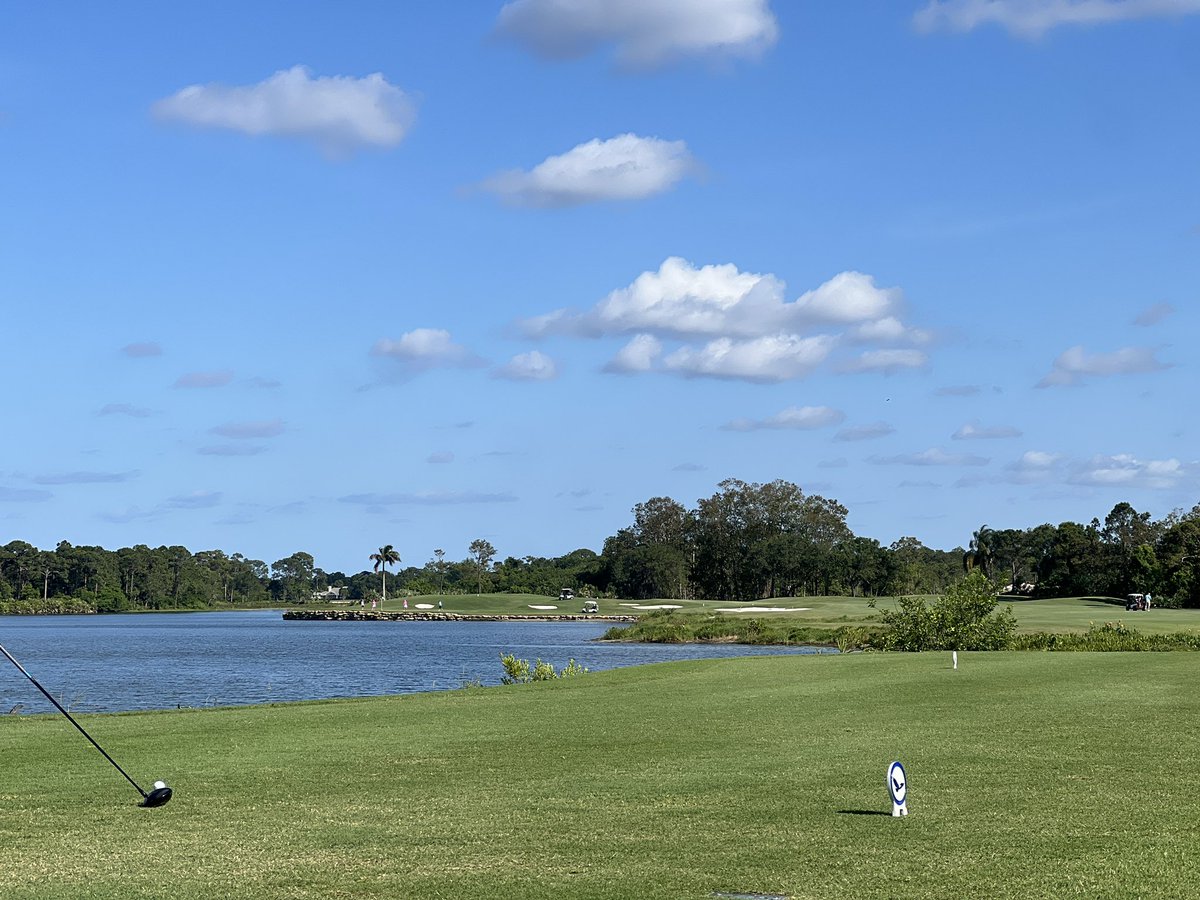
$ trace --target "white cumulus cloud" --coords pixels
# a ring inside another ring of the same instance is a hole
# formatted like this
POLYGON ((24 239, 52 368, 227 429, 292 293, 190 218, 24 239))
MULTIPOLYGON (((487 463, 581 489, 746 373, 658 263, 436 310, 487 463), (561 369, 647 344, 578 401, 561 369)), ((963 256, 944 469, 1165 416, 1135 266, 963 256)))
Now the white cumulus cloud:
POLYGON ((642 332, 682 338, 722 336, 759 337, 778 332, 796 332, 826 325, 859 325, 891 316, 899 300, 899 290, 878 288, 870 276, 855 272, 843 272, 792 302, 785 301, 785 284, 774 276, 742 272, 733 264, 718 264, 696 267, 680 257, 669 257, 657 271, 642 272, 628 287, 616 289, 585 314, 563 309, 523 322, 525 331, 535 336, 550 334, 583 334, 595 336, 642 332))
POLYGON ((299 65, 278 72, 260 83, 246 86, 228 86, 214 83, 191 85, 155 103, 151 109, 158 118, 200 127, 227 129, 251 135, 276 135, 311 140, 329 155, 340 156, 362 147, 391 147, 401 143, 415 119, 415 107, 409 96, 378 73, 359 78, 347 76, 312 77, 308 69, 299 65))
POLYGON ((870 276, 857 272, 850 271, 841 273, 814 290, 804 294, 795 302, 796 314, 802 318, 826 323, 847 324, 861 323, 860 330, 873 321, 888 318, 898 302, 898 291, 891 289, 878 289, 870 276))
POLYGON ((644 68, 686 57, 718 55, 756 57, 776 42, 779 28, 767 0, 512 0, 502 8, 495 27, 498 33, 512 39, 543 58, 568 59, 581 57, 603 46, 613 45, 618 62, 626 67, 644 68))
POLYGON ((784 429, 805 430, 818 429, 838 424, 846 418, 842 411, 826 406, 791 406, 774 415, 761 420, 742 418, 733 421, 724 426, 725 430, 744 431, 767 429, 784 429))
POLYGON ((800 337, 793 335, 778 335, 748 340, 720 338, 699 347, 681 347, 663 359, 667 369, 688 376, 703 376, 726 379, 737 379, 761 382, 778 382, 804 377, 827 358, 835 342, 828 336, 800 337))
POLYGON ((1082 346, 1075 346, 1065 351, 1054 361, 1051 372, 1044 377, 1037 387, 1045 387, 1073 385, 1089 377, 1145 373, 1167 369, 1171 366, 1157 359, 1155 349, 1147 347, 1126 347, 1110 353, 1088 354, 1082 346))
POLYGON ((858 325, 849 332, 850 338, 856 342, 894 344, 902 343, 925 344, 931 340, 931 335, 926 331, 906 326, 896 316, 886 316, 881 318, 858 325))
POLYGON ((631 339, 629 343, 619 351, 614 358, 605 365, 604 371, 618 373, 634 373, 650 371, 662 352, 662 343, 652 335, 640 334, 631 339))
POLYGON ((984 25, 997 25, 1022 38, 1037 39, 1053 28, 1065 25, 1090 25, 1139 19, 1176 17, 1200 12, 1200 0, 932 0, 914 15, 914 24, 920 32, 940 31, 967 32, 984 25))
POLYGON ((893 346, 897 342, 922 343, 928 334, 905 325, 897 316, 903 300, 899 289, 878 287, 870 275, 844 271, 792 301, 787 301, 784 283, 773 275, 740 271, 733 263, 697 266, 679 257, 668 257, 657 270, 643 272, 627 286, 612 291, 588 310, 560 309, 520 322, 523 332, 532 337, 559 335, 599 338, 636 335, 605 367, 605 371, 625 373, 667 371, 686 376, 703 376, 773 382, 805 376, 844 346, 858 345, 860 356, 834 368, 841 371, 898 371, 926 366, 928 356, 918 349, 893 346), (861 349, 870 344, 888 345, 877 349, 861 349))
POLYGON ((525 353, 516 355, 505 365, 496 371, 496 377, 513 380, 530 381, 546 381, 555 379, 558 374, 557 367, 553 359, 539 351, 535 350, 525 353))
POLYGON ((1105 487, 1112 486, 1169 489, 1179 486, 1197 468, 1173 458, 1162 460, 1141 460, 1130 454, 1119 454, 1111 456, 1099 455, 1075 464, 1069 479, 1070 483, 1105 487))
POLYGON ((601 201, 642 199, 669 190, 697 167, 684 141, 670 141, 627 133, 607 140, 596 139, 580 144, 563 154, 549 157, 529 171, 514 170, 501 173, 485 181, 482 186, 511 205, 531 207, 566 207, 601 201))
POLYGON ((460 367, 480 365, 479 359, 464 346, 454 343, 449 332, 442 329, 419 328, 404 334, 398 339, 380 339, 372 349, 373 355, 387 357, 396 360, 411 369, 420 370, 438 367, 460 367))

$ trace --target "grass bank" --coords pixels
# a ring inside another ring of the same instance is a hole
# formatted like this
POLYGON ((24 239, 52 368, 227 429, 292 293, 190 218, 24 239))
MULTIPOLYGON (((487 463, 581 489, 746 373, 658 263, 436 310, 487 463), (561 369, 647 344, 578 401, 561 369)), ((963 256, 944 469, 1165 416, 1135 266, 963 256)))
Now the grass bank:
MULTIPOLYGON (((880 629, 879 611, 896 608, 896 598, 879 598, 872 607, 866 599, 838 597, 834 598, 808 598, 765 602, 753 611, 733 611, 718 604, 701 605, 677 602, 672 609, 645 612, 637 625, 609 630, 607 639, 661 643, 723 641, 756 644, 814 644, 862 646, 880 629), (795 605, 785 613, 778 608, 795 605), (811 605, 809 609, 799 608, 800 603, 811 605)), ((1106 598, 1078 597, 1037 600, 999 600, 999 608, 1011 609, 1018 624, 1018 649, 1086 649, 1099 630, 1111 639, 1113 631, 1134 630, 1147 637, 1145 649, 1196 649, 1200 644, 1200 609, 1155 609, 1149 612, 1128 612, 1121 603, 1106 598), (1079 635, 1079 639, 1045 640, 1046 634, 1079 635)), ((1109 649, 1107 640, 1094 649, 1109 649)), ((747 610, 744 605, 733 610, 747 610)))
POLYGON ((794 897, 1192 897, 1200 895, 1200 779, 1194 749, 1200 736, 1200 698, 1191 654, 962 653, 959 671, 950 671, 948 654, 878 654, 709 661, 617 670, 560 682, 382 699, 85 718, 85 725, 139 780, 167 779, 178 790, 172 804, 159 810, 139 810, 134 793, 61 717, 0 718, 0 894, 6 898, 376 897, 451 898, 708 898, 716 891, 776 893, 794 897), (886 817, 885 767, 896 757, 908 766, 911 815, 903 821, 886 817))

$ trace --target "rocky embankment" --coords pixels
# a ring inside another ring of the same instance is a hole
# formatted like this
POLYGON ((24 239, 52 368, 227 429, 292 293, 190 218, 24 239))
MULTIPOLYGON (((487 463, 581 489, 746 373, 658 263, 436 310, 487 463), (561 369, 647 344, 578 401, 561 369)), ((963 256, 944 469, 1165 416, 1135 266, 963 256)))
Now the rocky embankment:
POLYGON ((284 611, 283 618, 287 620, 310 621, 458 621, 481 622, 524 621, 602 621, 632 623, 638 621, 638 616, 631 615, 575 614, 551 614, 509 615, 466 614, 431 611, 386 611, 359 609, 289 609, 284 611))

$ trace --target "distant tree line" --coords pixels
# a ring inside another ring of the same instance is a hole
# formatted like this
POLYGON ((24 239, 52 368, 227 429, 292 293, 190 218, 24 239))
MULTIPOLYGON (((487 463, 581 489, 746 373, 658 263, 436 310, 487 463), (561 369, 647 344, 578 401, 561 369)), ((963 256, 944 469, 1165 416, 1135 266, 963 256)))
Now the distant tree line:
POLYGON ((927 548, 917 538, 905 536, 885 547, 875 539, 854 535, 846 523, 847 509, 836 501, 804 493, 797 485, 780 480, 761 485, 733 479, 721 482, 716 493, 689 509, 664 496, 634 506, 633 523, 605 541, 599 587, 630 598, 675 597, 748 600, 827 594, 880 596, 942 594, 966 572, 979 571, 999 590, 1036 596, 1124 596, 1130 593, 1153 593, 1159 605, 1200 607, 1200 504, 1188 512, 1177 511, 1156 522, 1124 501, 1115 505, 1102 522, 1047 524, 1021 529, 993 529, 984 525, 973 533, 967 547, 948 551, 927 548))
POLYGON ((753 601, 773 598, 819 595, 883 596, 944 593, 967 572, 981 572, 997 589, 1042 596, 1154 594, 1158 605, 1200 607, 1200 506, 1156 520, 1121 501, 1100 522, 1044 524, 1022 529, 977 528, 964 548, 937 551, 908 536, 886 546, 850 531, 846 506, 782 480, 761 484, 729 479, 690 509, 670 497, 653 497, 632 508, 633 522, 606 540, 601 553, 581 548, 560 557, 510 556, 497 562, 495 548, 483 538, 471 542, 465 559, 454 561, 440 547, 424 565, 400 568, 400 553, 388 544, 363 557, 374 566, 354 574, 318 569, 311 553, 300 551, 270 564, 216 549, 192 553, 182 546, 137 546, 115 550, 64 543, 45 551, 17 539, 0 548, 0 611, 114 611, 304 603, 329 588, 337 588, 341 599, 364 602, 382 596, 385 586, 397 595, 502 592, 556 596, 563 587, 585 596, 615 596, 633 599, 682 598, 753 601))

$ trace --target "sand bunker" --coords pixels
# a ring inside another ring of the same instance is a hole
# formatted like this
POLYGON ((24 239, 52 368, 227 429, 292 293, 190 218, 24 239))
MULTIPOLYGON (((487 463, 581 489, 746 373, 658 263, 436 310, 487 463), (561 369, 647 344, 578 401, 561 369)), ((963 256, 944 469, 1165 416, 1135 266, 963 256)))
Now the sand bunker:
POLYGON ((789 612, 808 611, 812 608, 795 608, 775 607, 753 606, 745 606, 747 607, 729 608, 725 608, 718 610, 721 612, 789 612))
POLYGON ((424 610, 433 609, 435 605, 426 603, 419 603, 415 604, 415 608, 424 610))
POLYGON ((529 605, 529 609, 539 610, 541 611, 556 610, 558 607, 554 605, 529 605))
POLYGON ((635 609, 642 610, 653 610, 676 609, 682 608, 681 605, 668 604, 650 605, 629 604, 635 609))

